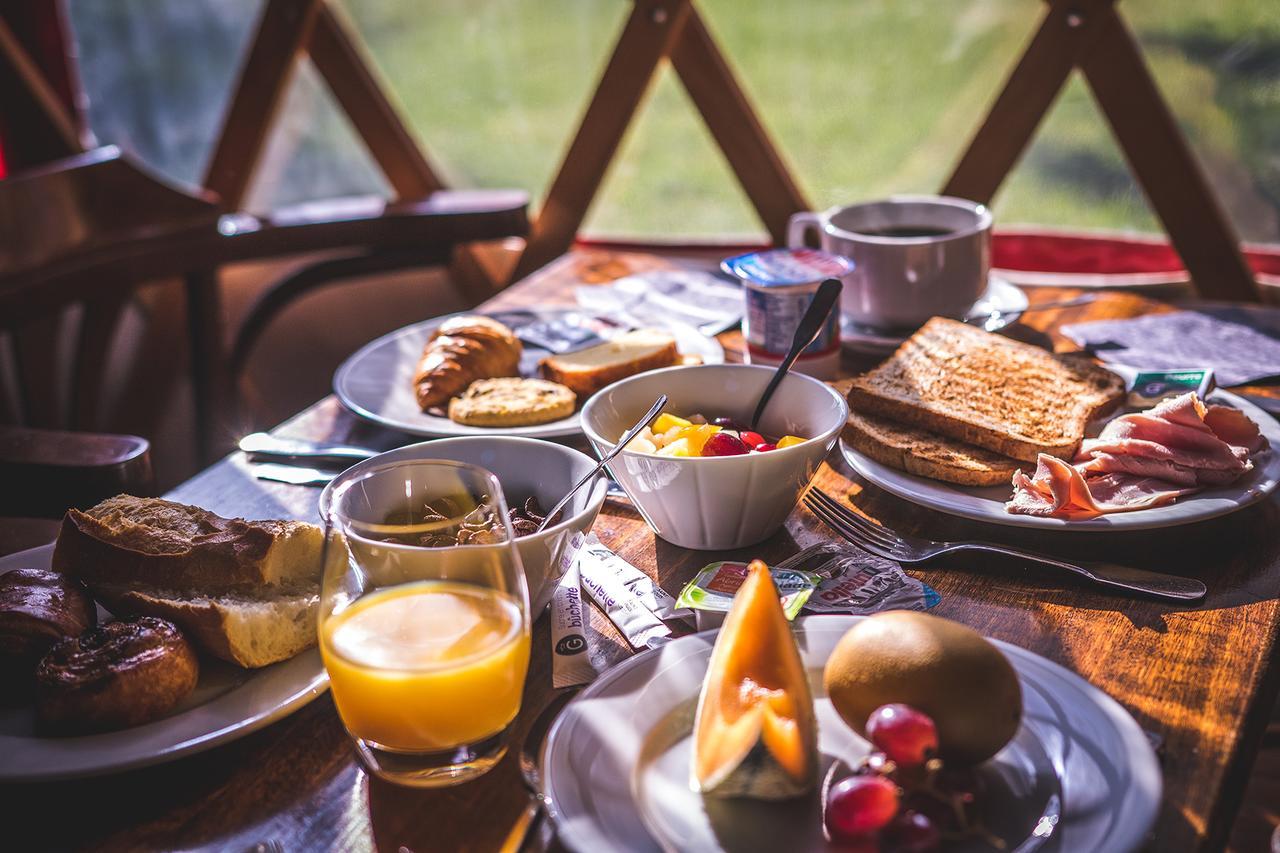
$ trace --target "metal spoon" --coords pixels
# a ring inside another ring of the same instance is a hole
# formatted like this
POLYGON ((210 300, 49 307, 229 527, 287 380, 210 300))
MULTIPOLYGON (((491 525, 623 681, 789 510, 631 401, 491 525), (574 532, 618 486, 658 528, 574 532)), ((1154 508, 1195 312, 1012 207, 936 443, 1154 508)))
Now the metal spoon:
POLYGON ((541 712, 527 732, 519 754, 519 766, 523 781, 532 796, 521 815, 513 825, 500 850, 504 853, 518 853, 538 826, 543 815, 546 798, 542 792, 539 768, 541 747, 552 724, 564 707, 580 690, 575 688, 555 697, 541 712))
POLYGON ((761 397, 750 422, 750 429, 755 432, 769 400, 782 380, 800 354, 817 336, 839 298, 843 286, 838 279, 831 278, 823 281, 796 328, 791 347, 786 356, 775 372, 761 397))
POLYGON ((539 532, 545 528, 553 517, 564 507, 575 493, 585 484, 594 478, 626 445, 633 438, 659 414, 668 401, 668 395, 662 394, 654 403, 643 417, 621 437, 612 450, 605 454, 595 468, 576 483, 568 492, 546 515, 537 528, 539 532))

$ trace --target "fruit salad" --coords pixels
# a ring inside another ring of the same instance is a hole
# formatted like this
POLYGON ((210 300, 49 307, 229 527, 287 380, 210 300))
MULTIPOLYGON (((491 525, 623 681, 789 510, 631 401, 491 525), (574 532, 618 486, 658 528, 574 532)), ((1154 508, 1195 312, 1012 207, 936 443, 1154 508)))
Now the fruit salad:
POLYGON ((627 444, 626 449, 637 452, 679 457, 705 457, 742 455, 772 451, 804 442, 804 438, 788 434, 775 439, 749 429, 730 417, 719 417, 709 420, 700 414, 683 417, 664 412, 627 444))

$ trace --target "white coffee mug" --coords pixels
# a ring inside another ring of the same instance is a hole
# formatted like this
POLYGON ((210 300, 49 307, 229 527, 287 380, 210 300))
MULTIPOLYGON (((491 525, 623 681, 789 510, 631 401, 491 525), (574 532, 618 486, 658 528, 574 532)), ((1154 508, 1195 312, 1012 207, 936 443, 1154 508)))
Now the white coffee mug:
POLYGON ((941 196, 896 196, 889 199, 830 209, 820 213, 805 212, 794 214, 789 221, 788 246, 803 247, 808 231, 819 231, 822 249, 848 257, 856 266, 843 280, 841 312, 858 324, 887 329, 914 329, 936 314, 961 319, 986 289, 990 262, 991 214, 985 205, 964 199, 941 196))

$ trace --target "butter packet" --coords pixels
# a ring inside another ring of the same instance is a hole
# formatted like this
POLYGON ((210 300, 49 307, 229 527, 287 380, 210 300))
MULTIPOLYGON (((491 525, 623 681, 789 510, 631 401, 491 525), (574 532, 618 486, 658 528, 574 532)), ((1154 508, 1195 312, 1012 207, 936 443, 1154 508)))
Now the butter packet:
POLYGON ((1214 372, 1211 368, 1197 368, 1154 370, 1140 369, 1118 364, 1109 363, 1105 367, 1125 379, 1127 393, 1126 404, 1128 408, 1141 410, 1150 409, 1167 399, 1195 391, 1202 401, 1216 386, 1214 372))
MULTIPOLYGON (((733 598, 748 576, 748 563, 719 560, 702 568, 682 590, 676 600, 677 607, 692 609, 696 615, 698 631, 719 626, 732 605, 733 598)), ((811 572, 780 568, 770 568, 770 575, 780 595, 786 619, 792 620, 806 603, 823 578, 811 572)))
POLYGON ((570 564, 553 593, 551 609, 552 681, 555 689, 591 683, 598 674, 590 659, 587 637, 587 623, 589 618, 580 587, 578 562, 569 554, 570 564))
POLYGON ((832 543, 821 543, 805 549, 780 563, 777 568, 811 572, 823 578, 803 608, 809 613, 843 613, 866 614, 890 610, 928 610, 941 601, 938 593, 926 584, 908 575, 894 562, 876 557, 854 547, 845 547, 832 543))

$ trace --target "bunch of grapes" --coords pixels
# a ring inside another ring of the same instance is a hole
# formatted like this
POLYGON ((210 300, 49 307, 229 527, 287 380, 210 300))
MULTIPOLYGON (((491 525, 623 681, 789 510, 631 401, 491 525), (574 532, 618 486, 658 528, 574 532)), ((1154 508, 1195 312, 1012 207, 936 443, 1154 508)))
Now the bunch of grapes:
POLYGON ((929 853, 940 848, 943 838, 983 832, 969 812, 974 800, 974 778, 965 771, 948 771, 938 757, 937 729, 931 717, 905 704, 888 704, 874 710, 864 729, 876 751, 871 753, 852 774, 829 786, 824 809, 824 823, 829 839, 861 853, 929 853))

